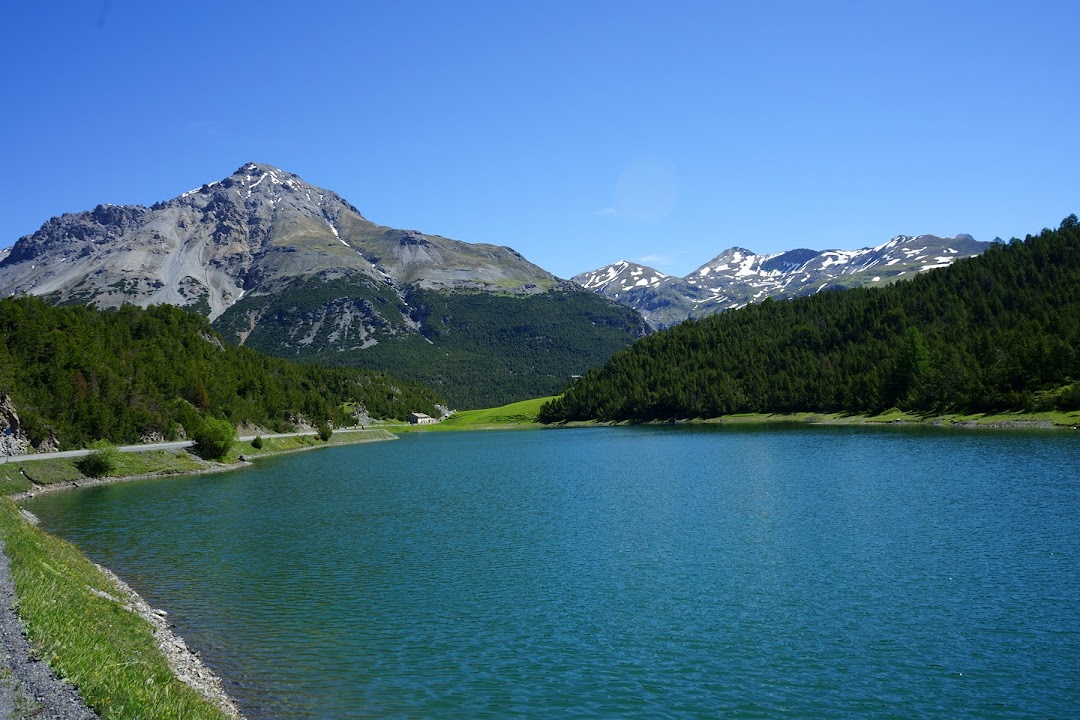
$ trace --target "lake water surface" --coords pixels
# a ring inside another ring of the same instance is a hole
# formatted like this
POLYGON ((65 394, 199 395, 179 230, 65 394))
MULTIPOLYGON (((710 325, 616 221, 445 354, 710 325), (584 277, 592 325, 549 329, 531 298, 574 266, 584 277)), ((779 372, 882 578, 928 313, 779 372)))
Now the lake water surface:
POLYGON ((973 432, 902 428, 692 426, 414 434, 395 441, 277 457, 227 474, 122 484, 43 496, 25 503, 46 526, 116 572, 175 622, 178 630, 218 673, 250 718, 764 718, 857 717, 1072 718, 1080 711, 1080 433, 973 432))

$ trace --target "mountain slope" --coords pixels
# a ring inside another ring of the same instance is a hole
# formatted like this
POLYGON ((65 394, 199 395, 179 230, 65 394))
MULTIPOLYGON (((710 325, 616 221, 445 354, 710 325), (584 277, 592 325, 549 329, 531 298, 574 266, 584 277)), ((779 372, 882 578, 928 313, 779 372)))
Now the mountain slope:
POLYGON ((161 306, 143 310, 130 305, 112 313, 85 307, 53 307, 34 297, 0 299, 0 395, 11 398, 0 413, 0 428, 6 443, 15 436, 34 446, 80 447, 102 437, 118 444, 139 442, 142 437, 174 438, 184 428, 189 432, 204 417, 226 417, 235 424, 248 423, 279 431, 291 430, 301 417, 313 425, 328 420, 340 425, 354 422, 344 411, 343 404, 360 403, 372 417, 405 419, 410 411, 434 413, 442 398, 427 388, 370 371, 302 365, 224 344, 205 319, 175 307, 161 306))
POLYGON ((545 405, 540 417, 547 422, 578 419, 639 420, 718 416, 746 412, 875 412, 895 406, 914 411, 984 411, 1080 408, 1080 225, 1072 215, 1058 229, 1006 245, 992 245, 985 253, 931 273, 919 273, 909 282, 780 301, 769 300, 711 317, 684 322, 634 344, 568 388, 563 397, 545 405))
POLYGON ((355 208, 336 194, 303 182, 299 177, 268 165, 248 163, 228 177, 151 207, 100 205, 91 212, 66 214, 52 219, 34 234, 20 239, 0 261, 0 293, 43 295, 58 303, 91 302, 100 307, 161 304, 192 306, 213 320, 248 291, 268 292, 277 283, 332 270, 359 273, 378 282, 437 288, 536 292, 554 285, 556 279, 509 248, 464 243, 422 233, 379 226, 365 219, 355 208))
POLYGON ((91 212, 67 214, 53 219, 0 255, 0 294, 37 294, 56 304, 92 304, 100 306, 171 304, 189 308, 211 319, 230 342, 256 344, 263 352, 306 360, 379 369, 437 384, 455 406, 497 405, 531 396, 550 394, 572 375, 582 373, 649 330, 635 311, 560 281, 508 247, 470 243, 373 224, 337 194, 305 183, 299 177, 268 165, 248 163, 229 176, 150 207, 100 205, 91 212), (490 314, 489 322, 460 322, 483 305, 490 314), (543 320, 550 306, 561 303, 564 314, 556 324, 543 320), (442 316, 425 311, 422 303, 440 305, 442 316))
POLYGON ((879 246, 855 251, 797 249, 770 255, 759 255, 740 247, 730 248, 683 278, 668 276, 650 268, 622 261, 594 271, 577 275, 573 279, 585 288, 604 295, 639 311, 653 327, 667 327, 691 317, 703 317, 771 297, 782 298, 803 296, 826 290, 882 285, 932 269, 948 266, 957 259, 980 254, 988 244, 976 241, 967 234, 945 239, 931 235, 898 236, 879 246))

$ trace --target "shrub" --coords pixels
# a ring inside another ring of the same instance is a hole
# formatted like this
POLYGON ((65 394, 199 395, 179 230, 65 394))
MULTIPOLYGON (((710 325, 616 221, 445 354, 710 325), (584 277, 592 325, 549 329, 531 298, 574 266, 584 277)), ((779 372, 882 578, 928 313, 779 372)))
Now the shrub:
POLYGON ((193 449, 197 454, 205 459, 219 459, 225 456, 231 448, 237 432, 231 422, 225 419, 216 419, 211 416, 203 419, 193 434, 194 445, 193 449))
POLYGON ((91 452, 76 463, 81 473, 89 477, 103 477, 115 470, 119 461, 117 448, 104 440, 99 440, 90 445, 91 452))
POLYGON ((329 424, 324 422, 318 429, 318 435, 321 440, 325 442, 329 440, 333 434, 331 428, 329 424))
POLYGON ((260 436, 256 436, 251 442, 251 446, 255 449, 262 449, 264 444, 263 440, 260 436))

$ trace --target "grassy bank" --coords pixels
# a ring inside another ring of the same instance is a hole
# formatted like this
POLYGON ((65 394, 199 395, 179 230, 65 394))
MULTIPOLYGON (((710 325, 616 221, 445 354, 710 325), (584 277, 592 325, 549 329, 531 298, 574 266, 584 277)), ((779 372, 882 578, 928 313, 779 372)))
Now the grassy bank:
POLYGON ((246 461, 257 457, 324 447, 393 439, 393 434, 381 429, 374 430, 336 431, 327 442, 320 440, 316 434, 263 439, 261 448, 254 447, 250 441, 236 442, 221 462, 208 462, 184 450, 162 450, 116 453, 112 454, 114 466, 103 478, 89 476, 81 470, 81 458, 52 458, 29 460, 10 459, 5 463, 0 463, 0 495, 8 495, 29 491, 34 485, 46 488, 61 486, 77 486, 102 480, 113 481, 150 476, 182 475, 227 469, 232 465, 239 465, 242 456, 246 461))
MULTIPOLYGON (((763 414, 757 413, 735 414, 706 419, 680 419, 673 422, 680 424, 784 424, 796 423, 840 425, 878 425, 901 424, 959 428, 1080 429, 1080 412, 1051 411, 1047 412, 1028 413, 968 414, 913 414, 894 409, 877 415, 811 412, 780 414, 763 414)), ((557 427, 587 427, 637 424, 630 421, 573 421, 565 423, 557 423, 557 427)), ((645 424, 666 424, 672 421, 651 421, 645 424)))
POLYGON ((31 643, 59 676, 76 685, 87 704, 102 718, 193 718, 221 719, 228 717, 193 689, 176 679, 158 648, 151 625, 126 608, 123 592, 73 546, 27 523, 10 498, 0 499, 0 529, 16 589, 18 612, 26 626, 31 643))
MULTIPOLYGON (((47 486, 79 484, 92 480, 80 468, 80 458, 55 458, 21 461, 17 458, 12 458, 0 465, 0 496, 30 490, 32 485, 47 486)), ((137 453, 114 453, 115 468, 107 474, 108 478, 121 478, 135 476, 170 474, 185 474, 198 472, 208 467, 208 463, 184 451, 172 451, 159 450, 137 453)))
MULTIPOLYGON (((152 625, 129 608, 126 593, 73 546, 29 524, 9 497, 0 498, 0 532, 16 589, 16 607, 34 649, 60 677, 76 685, 85 702, 102 718, 226 718, 230 716, 176 677, 159 649, 152 625)), ((240 456, 250 458, 329 446, 394 439, 386 430, 336 431, 327 442, 313 435, 264 439, 261 448, 237 441, 222 463, 209 463, 185 451, 155 451, 114 454, 115 465, 104 480, 109 481, 152 475, 189 474, 227 467, 238 462, 240 456)), ((50 488, 97 482, 80 471, 80 458, 51 458, 26 461, 12 459, 0 465, 0 495, 30 491, 35 485, 50 488)))
MULTIPOLYGON (((893 409, 873 415, 849 415, 839 412, 796 412, 779 415, 772 413, 746 413, 706 419, 680 420, 676 422, 749 424, 762 423, 790 423, 794 422, 845 425, 908 424, 973 427, 1080 427, 1080 411, 1071 411, 976 413, 976 415, 962 415, 958 413, 916 413, 893 409)), ((395 428, 394 432, 423 432, 461 430, 499 430, 511 427, 590 427, 600 425, 635 424, 631 421, 603 422, 590 420, 544 425, 536 422, 540 407, 553 397, 538 397, 509 405, 481 410, 463 410, 435 425, 395 428)))
POLYGON ((395 439, 394 434, 382 429, 352 430, 353 429, 335 430, 327 441, 320 440, 317 434, 312 434, 284 437, 261 437, 262 447, 256 447, 251 443, 255 441, 236 442, 230 452, 226 457, 226 461, 238 461, 240 455, 247 459, 270 455, 324 447, 395 439))
POLYGON ((1033 413, 964 414, 915 414, 894 409, 877 415, 830 413, 761 414, 730 415, 697 422, 716 423, 726 423, 801 422, 806 423, 867 425, 886 424, 910 424, 983 428, 1074 428, 1080 426, 1080 412, 1053 411, 1033 413))
POLYGON ((544 397, 521 401, 493 408, 459 411, 437 424, 404 428, 395 428, 395 432, 399 431, 441 431, 520 428, 531 427, 544 427, 535 421, 541 405, 554 398, 544 397))
MULTIPOLYGON (((707 419, 677 420, 682 423, 730 424, 785 423, 871 425, 884 424, 910 424, 983 428, 1080 428, 1080 412, 1053 411, 1029 413, 969 414, 916 414, 893 409, 877 415, 809 412, 782 414, 736 414, 707 419)), ((394 433, 550 427, 587 427, 618 424, 635 424, 631 422, 576 421, 545 426, 536 420, 540 407, 553 398, 545 397, 522 401, 495 408, 461 411, 434 425, 393 427, 394 433)))

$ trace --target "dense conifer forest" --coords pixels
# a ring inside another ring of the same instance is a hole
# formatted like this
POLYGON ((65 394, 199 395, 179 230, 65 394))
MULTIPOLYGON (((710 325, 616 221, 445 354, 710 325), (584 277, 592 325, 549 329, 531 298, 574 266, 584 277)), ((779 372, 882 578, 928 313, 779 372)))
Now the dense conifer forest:
POLYGON ((225 418, 235 424, 247 422, 276 431, 291 430, 298 416, 311 423, 353 424, 346 403, 361 403, 373 417, 404 419, 411 410, 436 414, 435 404, 443 401, 436 393, 414 382, 397 381, 380 372, 302 365, 223 343, 204 317, 169 305, 141 309, 130 305, 114 311, 101 311, 86 307, 54 307, 34 297, 0 299, 0 394, 10 396, 25 431, 34 445, 52 436, 64 447, 82 447, 92 440, 105 439, 115 443, 132 443, 151 433, 173 440, 182 425, 189 431, 205 417, 225 418))
POLYGON ((983 255, 882 288, 829 292, 789 301, 768 301, 698 321, 691 320, 639 341, 569 387, 561 398, 544 405, 539 418, 545 422, 576 420, 644 420, 717 417, 737 413, 843 412, 876 413, 893 407, 916 412, 982 412, 1080 408, 1080 228, 1074 214, 1057 229, 991 246, 983 255))

